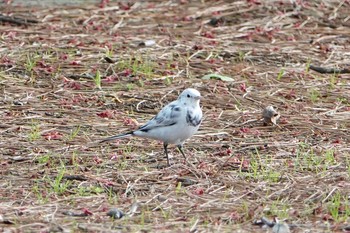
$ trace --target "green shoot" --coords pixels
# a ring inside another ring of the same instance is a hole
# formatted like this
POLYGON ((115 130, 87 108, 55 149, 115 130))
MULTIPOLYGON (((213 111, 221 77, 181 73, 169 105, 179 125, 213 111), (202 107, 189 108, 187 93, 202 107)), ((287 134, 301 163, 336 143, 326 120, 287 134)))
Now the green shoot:
POLYGON ((96 74, 94 78, 94 81, 97 88, 100 89, 101 89, 101 75, 99 69, 98 71, 97 69, 96 74))
POLYGON ((284 68, 281 68, 278 74, 277 79, 279 81, 280 81, 284 74, 284 68))

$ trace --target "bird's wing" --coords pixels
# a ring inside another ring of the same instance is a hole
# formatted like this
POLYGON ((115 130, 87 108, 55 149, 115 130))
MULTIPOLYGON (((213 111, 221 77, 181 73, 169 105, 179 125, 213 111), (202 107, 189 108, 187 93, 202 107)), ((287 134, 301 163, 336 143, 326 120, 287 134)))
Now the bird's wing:
POLYGON ((155 128, 164 127, 174 125, 178 123, 181 115, 181 111, 185 110, 175 101, 166 106, 154 117, 148 122, 144 125, 139 128, 138 130, 145 132, 147 132, 155 128))

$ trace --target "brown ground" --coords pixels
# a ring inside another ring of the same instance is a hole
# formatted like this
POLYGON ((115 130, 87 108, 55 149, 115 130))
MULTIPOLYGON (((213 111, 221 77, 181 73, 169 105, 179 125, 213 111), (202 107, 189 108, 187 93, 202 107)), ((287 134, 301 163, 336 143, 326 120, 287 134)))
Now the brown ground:
POLYGON ((252 223, 264 217, 287 222, 292 232, 343 232, 345 227, 350 228, 350 141, 349 137, 350 117, 350 75, 345 73, 350 66, 350 1, 298 1, 293 5, 288 1, 186 1, 134 1, 133 5, 114 1, 102 7, 91 5, 80 7, 34 8, 18 7, 2 4, 1 11, 5 15, 38 20, 38 23, 15 24, 2 22, 0 26, 0 115, 0 155, 1 169, 0 192, 0 231, 17 232, 211 232, 264 232, 272 230, 252 223), (102 144, 95 143, 104 137, 130 130, 147 121, 165 104, 174 99, 186 87, 196 87, 205 97, 202 102, 205 118, 198 134, 186 143, 185 151, 191 165, 186 164, 177 150, 171 149, 173 166, 166 168, 161 143, 137 138, 102 144), (269 105, 274 105, 281 116, 277 125, 264 125, 260 120, 262 109, 269 105), (334 69, 344 69, 345 74, 321 74, 310 69, 310 65, 334 69), (115 221, 106 215, 111 208, 117 208, 127 215, 115 221), (215 73, 231 77, 233 81, 213 79, 203 80, 203 75, 215 73), (155 40, 155 45, 143 46, 147 40, 155 40), (102 80, 101 89, 97 88, 100 76, 102 80))

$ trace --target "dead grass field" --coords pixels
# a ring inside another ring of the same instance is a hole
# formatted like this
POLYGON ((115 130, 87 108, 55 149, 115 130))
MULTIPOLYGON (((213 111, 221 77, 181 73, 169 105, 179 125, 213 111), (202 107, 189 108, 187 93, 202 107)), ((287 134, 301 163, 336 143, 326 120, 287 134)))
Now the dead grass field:
POLYGON ((133 1, 133 5, 114 0, 104 5, 65 6, 42 8, 0 4, 3 15, 38 20, 17 25, 5 21, 0 24, 0 163, 0 231, 7 232, 272 232, 272 229, 255 223, 263 217, 274 218, 289 225, 290 232, 350 232, 350 73, 350 32, 349 1, 322 0, 312 1, 295 1, 294 6, 289 0, 273 1, 186 1, 133 1), (172 147, 171 152, 173 165, 167 169, 161 143, 143 139, 133 138, 102 144, 96 143, 107 136, 128 131, 147 121, 165 104, 173 100, 185 87, 195 87, 204 97, 202 104, 205 117, 199 132, 184 145, 191 166, 183 162, 181 154, 172 147), (262 109, 273 104, 281 116, 277 126, 271 125, 264 126, 260 120, 262 109), (120 219, 111 219, 106 213, 113 208, 121 210, 125 216, 120 219), (221 74, 234 80, 202 79, 206 74, 221 74), (337 70, 326 75, 312 70, 313 66, 337 70))

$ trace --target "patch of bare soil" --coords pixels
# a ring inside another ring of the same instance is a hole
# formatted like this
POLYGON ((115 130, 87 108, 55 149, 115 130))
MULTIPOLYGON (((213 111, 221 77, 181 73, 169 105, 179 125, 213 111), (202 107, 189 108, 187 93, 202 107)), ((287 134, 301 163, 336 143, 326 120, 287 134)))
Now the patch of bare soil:
POLYGON ((13 232, 265 232, 279 232, 276 226, 289 227, 285 232, 342 232, 350 230, 350 141, 349 137, 350 117, 350 35, 349 1, 318 0, 314 1, 261 1, 257 0, 237 1, 180 1, 103 1, 95 5, 53 7, 49 8, 25 7, 2 4, 0 22, 0 161, 1 165, 0 194, 0 231, 13 232), (171 147, 172 167, 163 167, 166 163, 161 143, 144 139, 133 138, 102 144, 97 142, 108 136, 134 129, 155 115, 162 106, 171 101, 186 87, 197 88, 204 97, 202 104, 205 117, 199 132, 184 145, 190 165, 184 162, 180 153, 171 147), (274 106, 277 124, 263 124, 262 113, 267 106, 274 106), (279 226, 272 220, 270 227, 261 223, 264 218, 279 221, 279 226))

